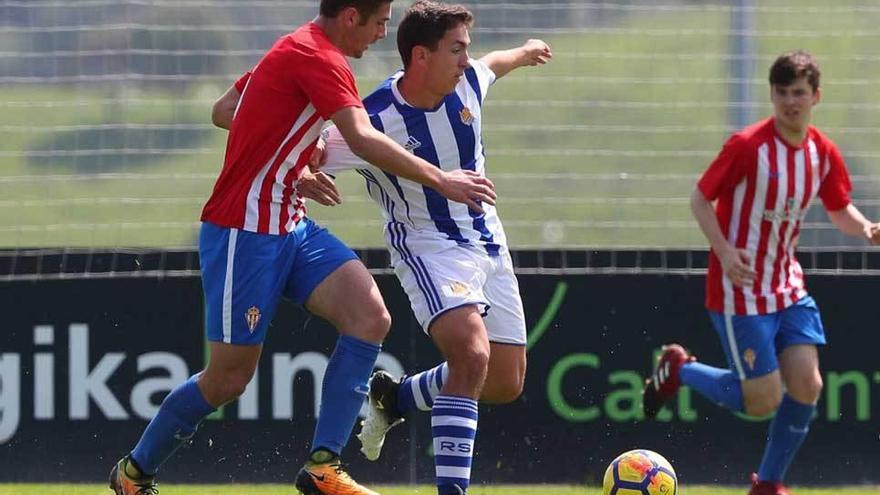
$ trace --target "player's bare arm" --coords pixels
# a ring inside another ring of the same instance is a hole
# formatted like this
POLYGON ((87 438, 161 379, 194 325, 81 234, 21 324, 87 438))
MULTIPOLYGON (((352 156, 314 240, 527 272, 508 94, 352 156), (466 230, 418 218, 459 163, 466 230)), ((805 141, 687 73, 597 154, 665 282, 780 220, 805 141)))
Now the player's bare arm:
POLYGON ((496 197, 493 183, 488 179, 472 171, 460 170, 445 172, 410 153, 382 133, 373 128, 366 113, 363 108, 349 107, 336 112, 331 118, 353 153, 386 172, 414 181, 434 189, 450 200, 466 204, 474 211, 483 212, 480 201, 494 206, 496 197))
POLYGON ((521 67, 541 65, 545 64, 553 57, 552 52, 548 44, 541 40, 537 39, 529 39, 522 46, 506 50, 495 51, 491 52, 480 59, 484 63, 490 68, 497 78, 501 78, 513 70, 521 67))
POLYGON ((721 262, 724 273, 730 278, 734 285, 741 287, 751 285, 757 275, 752 266, 752 258, 746 250, 738 249, 727 241, 719 225, 713 205, 703 194, 699 188, 695 188, 691 198, 691 210, 703 233, 721 262))
POLYGON ((868 220, 853 204, 849 204, 845 208, 834 211, 829 211, 828 215, 833 224, 843 233, 851 236, 864 239, 873 245, 880 245, 880 223, 875 223, 868 220))
POLYGON ((233 118, 241 95, 233 84, 215 103, 212 108, 212 121, 214 125, 220 128, 228 130, 231 128, 233 118))

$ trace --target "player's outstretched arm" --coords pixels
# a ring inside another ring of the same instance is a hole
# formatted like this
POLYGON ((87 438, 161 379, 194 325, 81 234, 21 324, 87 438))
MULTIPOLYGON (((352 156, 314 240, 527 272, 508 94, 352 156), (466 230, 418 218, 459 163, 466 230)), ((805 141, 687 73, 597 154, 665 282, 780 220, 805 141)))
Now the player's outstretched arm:
POLYGON ((479 59, 488 66, 495 75, 497 79, 520 67, 542 65, 547 63, 552 57, 552 52, 548 44, 541 40, 537 39, 529 39, 522 46, 506 50, 493 51, 479 59))
POLYGON ((233 85, 215 102, 212 108, 212 121, 214 125, 220 128, 228 130, 231 128, 233 118, 241 95, 237 88, 233 85))
POLYGON ((710 243, 712 249, 718 257, 724 272, 731 280, 733 284, 739 287, 747 286, 752 284, 757 275, 752 266, 752 258, 746 250, 737 248, 729 243, 722 231, 712 204, 704 195, 698 186, 693 192, 691 198, 691 210, 702 231, 710 243))
POLYGON ((873 245, 880 245, 880 223, 874 223, 870 221, 851 203, 844 208, 834 211, 828 211, 828 215, 833 224, 842 232, 848 235, 864 239, 873 245))
POLYGON ((309 163, 312 171, 321 171, 333 176, 348 170, 353 170, 368 167, 369 163, 352 152, 349 146, 337 127, 333 124, 322 131, 321 136, 313 152, 309 163))
POLYGON ((472 171, 462 170, 446 172, 408 152, 402 147, 372 126, 366 113, 363 108, 347 107, 335 113, 331 118, 353 153, 370 163, 389 173, 411 180, 432 188, 451 200, 466 204, 473 210, 482 212, 479 202, 484 202, 494 206, 496 197, 492 182, 472 171))

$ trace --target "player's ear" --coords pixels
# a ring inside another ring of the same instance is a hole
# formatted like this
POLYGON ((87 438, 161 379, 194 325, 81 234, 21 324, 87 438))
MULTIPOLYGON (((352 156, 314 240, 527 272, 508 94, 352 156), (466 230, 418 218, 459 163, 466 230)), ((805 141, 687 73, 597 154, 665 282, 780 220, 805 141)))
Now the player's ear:
POLYGON ((816 105, 821 102, 822 96, 821 88, 817 88, 814 92, 813 97, 813 105, 816 105))
POLYGON ((352 6, 348 6, 343 9, 339 14, 339 16, 345 26, 350 28, 359 25, 360 21, 360 15, 357 9, 352 6))
POLYGON ((412 49, 412 53, 411 62, 417 64, 424 65, 429 55, 430 51, 427 47, 420 45, 415 45, 412 49))

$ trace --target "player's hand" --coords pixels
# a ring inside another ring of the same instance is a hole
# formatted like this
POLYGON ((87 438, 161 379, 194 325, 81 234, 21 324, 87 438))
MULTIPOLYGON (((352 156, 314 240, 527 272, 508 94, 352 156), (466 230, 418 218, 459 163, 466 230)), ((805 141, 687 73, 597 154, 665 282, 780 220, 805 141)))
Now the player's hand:
POLYGON ((470 209, 480 213, 485 212, 479 203, 487 203, 495 206, 496 195, 493 183, 487 178, 473 171, 467 170, 457 170, 449 172, 443 172, 442 181, 438 187, 438 192, 450 200, 466 204, 470 209))
POLYGON ((542 40, 536 39, 529 39, 522 47, 525 51, 525 65, 533 66, 546 64, 553 56, 552 52, 548 44, 542 40))
POLYGON ((324 206, 334 206, 342 203, 341 196, 332 178, 322 172, 312 172, 309 167, 306 167, 301 178, 297 182, 297 189, 303 196, 316 202, 324 206))
POLYGON ((880 223, 874 223, 866 228, 866 235, 870 243, 875 246, 880 245, 880 223))
POLYGON ((327 156, 325 152, 326 148, 326 142, 322 136, 318 141, 309 159, 308 164, 312 171, 317 171, 327 163, 327 156))
POLYGON ((750 255, 745 249, 737 249, 732 246, 724 252, 719 254, 719 258, 725 275, 729 278, 735 286, 740 287, 751 286, 756 278, 757 274, 752 267, 752 260, 750 255))

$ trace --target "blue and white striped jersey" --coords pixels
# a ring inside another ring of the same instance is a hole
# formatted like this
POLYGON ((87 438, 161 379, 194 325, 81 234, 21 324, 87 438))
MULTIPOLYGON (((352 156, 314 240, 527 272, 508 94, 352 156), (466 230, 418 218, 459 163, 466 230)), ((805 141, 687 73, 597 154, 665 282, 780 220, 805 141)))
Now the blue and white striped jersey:
MULTIPOLYGON (((327 140, 327 164, 322 170, 330 174, 346 169, 356 169, 365 179, 368 192, 381 209, 385 220, 385 236, 390 248, 421 253, 439 251, 453 245, 473 245, 496 257, 506 246, 506 238, 494 206, 483 204, 484 214, 476 213, 463 204, 447 200, 436 191, 420 184, 385 172, 367 163, 352 153, 337 130, 332 127, 327 140)), ((446 171, 466 169, 485 175, 485 155, 481 136, 482 104, 488 89, 495 79, 494 73, 483 62, 471 59, 471 66, 454 90, 435 110, 417 109, 406 103, 396 85, 404 73, 399 70, 363 100, 373 126, 416 155, 446 171)))

